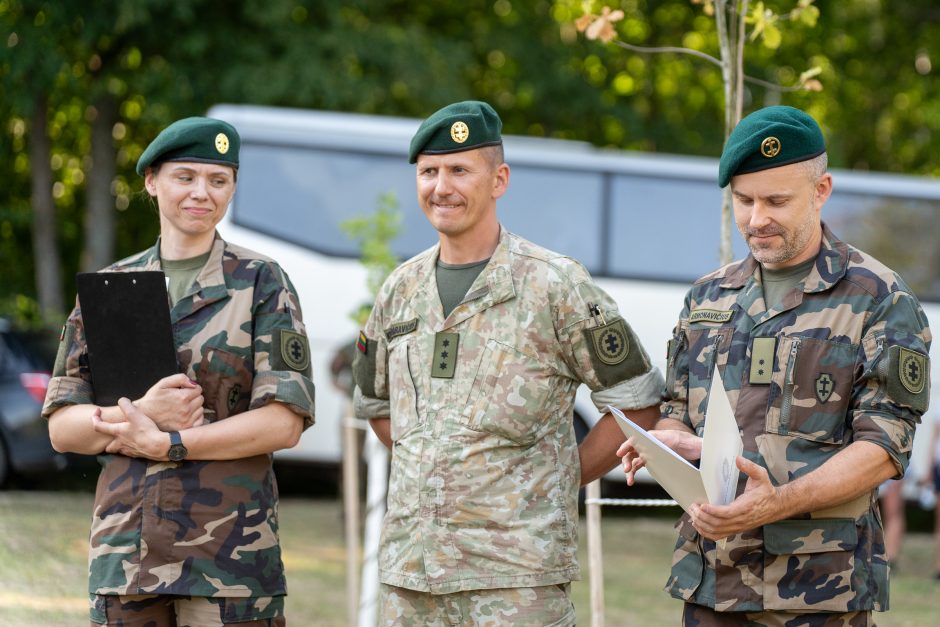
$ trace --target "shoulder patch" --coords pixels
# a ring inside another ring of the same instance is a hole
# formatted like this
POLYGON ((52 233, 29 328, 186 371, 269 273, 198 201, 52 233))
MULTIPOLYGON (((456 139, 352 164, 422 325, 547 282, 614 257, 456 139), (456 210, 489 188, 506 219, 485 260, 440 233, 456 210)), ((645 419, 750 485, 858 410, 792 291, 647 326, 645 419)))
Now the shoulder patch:
POLYGON ((372 398, 376 397, 375 385, 376 371, 377 341, 366 338, 368 337, 361 331, 356 347, 360 349, 355 354, 352 367, 354 383, 359 387, 363 395, 372 398))
POLYGON ((898 367, 898 376, 903 386, 912 394, 920 394, 924 390, 927 379, 927 356, 912 350, 904 348, 900 348, 899 352, 898 367))
POLYGON ((590 333, 594 352, 599 360, 608 365, 617 365, 627 358, 630 352, 630 342, 623 319, 619 319, 607 324, 590 329, 590 333))
POLYGON ((276 342, 277 350, 272 351, 272 366, 276 369, 290 369, 307 375, 310 363, 310 356, 308 340, 303 334, 287 329, 278 329, 274 332, 278 335, 276 342))
POLYGON ((650 370, 650 364, 646 355, 629 325, 621 317, 606 324, 581 330, 585 338, 591 361, 598 379, 603 386, 607 388, 645 373, 650 370))
POLYGON ((918 351, 896 345, 889 347, 887 356, 888 364, 884 369, 886 390, 890 398, 896 402, 906 405, 917 411, 924 412, 927 408, 929 397, 930 360, 928 356, 918 351))
POLYGON ((722 323, 727 322, 732 318, 733 310, 698 309, 694 309, 689 316, 689 323, 702 322, 722 323))
POLYGON ((416 330, 418 323, 418 318, 414 318, 414 319, 402 322, 397 322, 385 329, 386 340, 389 341, 396 337, 408 334, 416 330))

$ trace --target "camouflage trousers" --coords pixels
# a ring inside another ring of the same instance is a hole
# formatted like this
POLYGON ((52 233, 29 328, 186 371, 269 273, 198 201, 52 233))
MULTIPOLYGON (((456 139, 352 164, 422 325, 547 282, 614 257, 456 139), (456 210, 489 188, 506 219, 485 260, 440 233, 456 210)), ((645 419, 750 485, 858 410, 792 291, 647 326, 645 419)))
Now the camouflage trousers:
POLYGON ((684 627, 870 627, 874 625, 871 611, 864 611, 841 613, 798 613, 774 611, 754 612, 717 612, 711 608, 686 602, 683 610, 682 623, 684 627))
POLYGON ((237 625, 241 627, 284 627, 286 623, 284 612, 284 597, 221 597, 217 598, 162 595, 93 595, 89 596, 91 602, 90 619, 92 627, 103 625, 115 627, 222 627, 226 625, 237 625))
POLYGON ((570 584, 563 584, 526 588, 509 588, 466 591, 441 595, 437 595, 381 584, 378 603, 379 626, 390 627, 499 627, 510 625, 517 627, 570 627, 575 625, 575 611, 569 597, 570 584))

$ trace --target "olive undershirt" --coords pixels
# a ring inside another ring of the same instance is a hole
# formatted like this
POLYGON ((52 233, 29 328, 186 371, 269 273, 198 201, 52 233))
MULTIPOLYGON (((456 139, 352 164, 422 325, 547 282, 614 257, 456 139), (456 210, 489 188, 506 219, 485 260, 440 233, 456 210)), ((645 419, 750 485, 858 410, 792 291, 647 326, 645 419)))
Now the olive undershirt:
POLYGON ((486 265, 490 259, 463 264, 447 264, 438 259, 436 269, 436 279, 438 291, 443 308, 445 319, 452 311, 462 301, 470 287, 486 265))
POLYGON ((784 268, 777 270, 770 270, 761 265, 761 278, 763 286, 765 306, 768 311, 779 304, 788 293, 807 276, 816 261, 815 257, 796 266, 784 268))
POLYGON ((208 260, 211 250, 201 255, 187 259, 173 260, 161 259, 162 268, 168 280, 168 292, 173 306, 187 294, 196 278, 208 260))

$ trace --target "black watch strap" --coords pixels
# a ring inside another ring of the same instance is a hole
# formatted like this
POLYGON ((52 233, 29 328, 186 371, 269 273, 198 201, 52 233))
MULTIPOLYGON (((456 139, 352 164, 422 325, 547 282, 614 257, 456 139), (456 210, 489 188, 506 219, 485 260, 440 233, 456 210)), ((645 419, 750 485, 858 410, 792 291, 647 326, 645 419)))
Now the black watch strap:
POLYGON ((183 444, 179 432, 175 431, 169 432, 170 440, 170 446, 167 455, 170 461, 178 462, 184 460, 189 453, 183 444))

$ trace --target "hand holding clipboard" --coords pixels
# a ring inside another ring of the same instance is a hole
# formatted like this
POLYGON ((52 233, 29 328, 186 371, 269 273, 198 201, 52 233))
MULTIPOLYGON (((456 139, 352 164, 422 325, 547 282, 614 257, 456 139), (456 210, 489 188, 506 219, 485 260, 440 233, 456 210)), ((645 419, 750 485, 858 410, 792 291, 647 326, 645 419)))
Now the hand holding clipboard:
POLYGON ((96 405, 115 406, 119 398, 127 397, 133 400, 142 397, 151 386, 162 378, 179 372, 174 339, 169 313, 169 304, 164 273, 160 271, 80 273, 76 278, 96 405))

